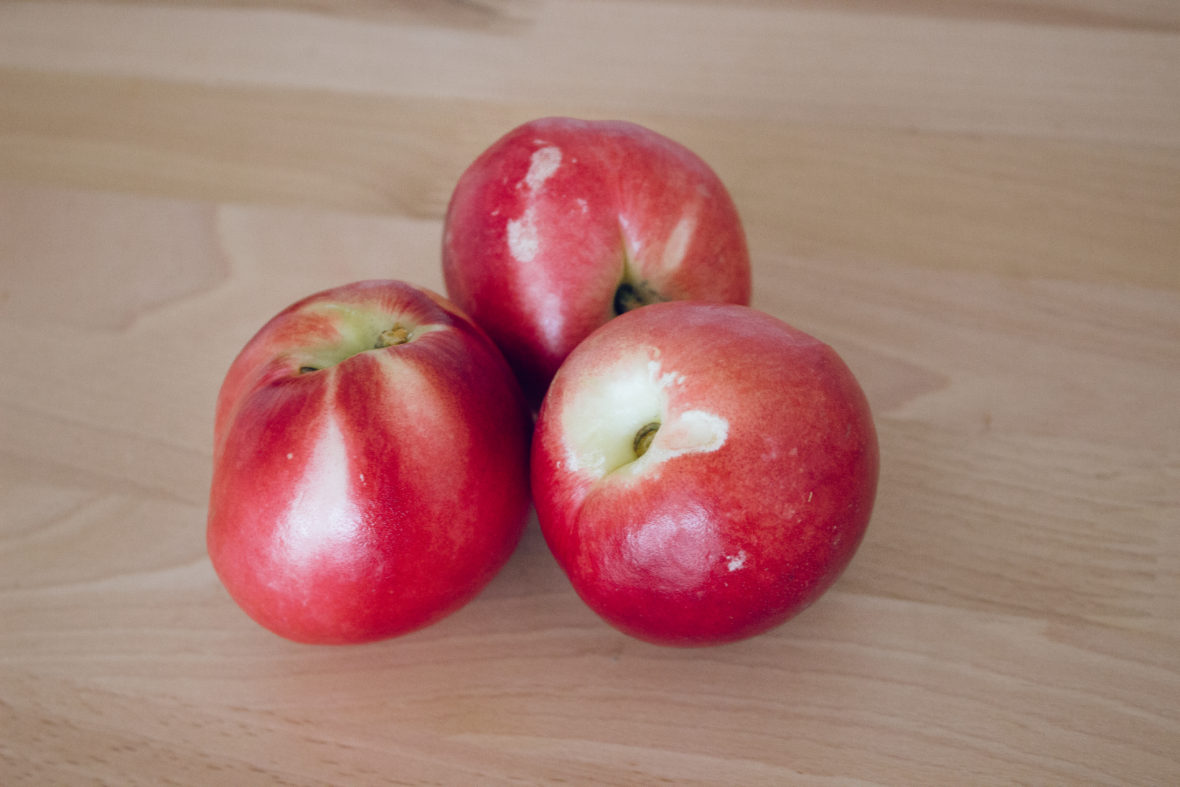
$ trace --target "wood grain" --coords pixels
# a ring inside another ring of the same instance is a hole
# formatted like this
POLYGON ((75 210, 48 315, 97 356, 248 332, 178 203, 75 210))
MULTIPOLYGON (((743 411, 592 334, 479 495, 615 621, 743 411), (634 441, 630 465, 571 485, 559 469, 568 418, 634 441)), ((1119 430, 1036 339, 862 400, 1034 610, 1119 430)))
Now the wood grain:
POLYGON ((0 784, 928 783, 1173 784, 1180 782, 1180 117, 1180 6, 1167 0, 615 1, 155 2, 8 2, 0 5, 0 784), (370 647, 312 648, 281 641, 246 620, 218 584, 203 549, 213 398, 236 349, 277 309, 320 288, 368 277, 397 277, 442 290, 438 253, 442 215, 454 181, 472 157, 515 124, 545 114, 631 118, 687 143, 717 168, 740 206, 754 255, 755 305, 831 342, 862 380, 877 417, 884 461, 877 505, 865 544, 831 593, 774 633, 724 648, 682 651, 650 647, 608 629, 573 594, 532 523, 514 559, 475 602, 430 629, 370 647))

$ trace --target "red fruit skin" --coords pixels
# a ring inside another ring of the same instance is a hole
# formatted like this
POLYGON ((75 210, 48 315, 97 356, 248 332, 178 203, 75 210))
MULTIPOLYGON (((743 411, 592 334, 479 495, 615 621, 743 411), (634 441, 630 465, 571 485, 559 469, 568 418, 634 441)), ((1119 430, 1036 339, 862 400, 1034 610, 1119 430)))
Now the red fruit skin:
POLYGON ((539 413, 532 446, 532 489, 541 527, 549 546, 579 595, 604 619, 627 634, 659 645, 713 645, 751 637, 783 623, 818 599, 845 569, 863 538, 875 498, 879 463, 877 437, 866 398, 848 368, 830 347, 768 315, 742 306, 665 302, 629 312, 599 329, 573 352, 557 374, 539 413), (728 427, 721 447, 679 454, 633 475, 617 470, 604 476, 576 466, 567 419, 587 402, 584 392, 617 373, 626 357, 652 360, 666 381, 663 421, 651 450, 684 412, 706 412, 728 427))
POLYGON ((751 289, 749 255, 740 217, 725 186, 709 166, 685 147, 642 126, 620 121, 591 121, 556 117, 534 120, 509 132, 478 157, 461 176, 452 195, 444 223, 443 269, 448 295, 492 336, 515 370, 532 404, 537 407, 551 378, 570 351, 593 330, 615 316, 615 293, 624 279, 640 283, 656 299, 748 303, 751 289))
POLYGON ((250 617, 279 635, 299 642, 340 644, 373 641, 409 632, 438 620, 472 599, 503 565, 519 540, 529 507, 527 470, 530 414, 510 369, 488 337, 441 296, 395 281, 365 281, 319 293, 282 310, 253 337, 231 365, 218 397, 213 472, 206 541, 213 565, 228 592, 250 617), (376 333, 394 325, 413 326, 415 336, 405 344, 364 351, 309 374, 299 370, 339 354, 354 333, 371 347, 376 333))

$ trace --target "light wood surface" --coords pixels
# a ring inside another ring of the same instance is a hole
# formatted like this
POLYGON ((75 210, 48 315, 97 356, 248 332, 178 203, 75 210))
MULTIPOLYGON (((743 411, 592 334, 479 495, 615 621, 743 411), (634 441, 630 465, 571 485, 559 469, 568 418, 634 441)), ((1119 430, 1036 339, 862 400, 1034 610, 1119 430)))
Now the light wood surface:
POLYGON ((1180 784, 1180 5, 1172 0, 753 0, 214 2, 0 3, 0 784, 540 783, 815 784, 1180 784), (442 214, 455 179, 470 160, 512 125, 546 114, 633 119, 690 145, 720 172, 744 216, 754 259, 755 305, 830 342, 860 377, 875 410, 882 448, 881 490, 867 538, 850 569, 822 601, 774 633, 728 647, 684 651, 646 646, 606 627, 575 597, 532 523, 517 555, 476 601, 428 630, 368 647, 320 648, 288 644, 248 621, 219 585, 203 550, 213 405, 220 379, 240 346, 276 310, 323 287, 379 276, 443 289, 438 257, 442 214))

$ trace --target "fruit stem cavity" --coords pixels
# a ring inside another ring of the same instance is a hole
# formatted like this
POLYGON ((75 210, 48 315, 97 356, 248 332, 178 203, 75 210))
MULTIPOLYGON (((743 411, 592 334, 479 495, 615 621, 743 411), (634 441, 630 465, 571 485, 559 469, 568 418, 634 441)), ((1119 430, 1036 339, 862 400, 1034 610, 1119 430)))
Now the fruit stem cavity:
POLYGON ((618 316, 628 311, 664 300, 645 282, 636 283, 629 281, 624 281, 618 285, 614 296, 613 305, 614 314, 618 316))

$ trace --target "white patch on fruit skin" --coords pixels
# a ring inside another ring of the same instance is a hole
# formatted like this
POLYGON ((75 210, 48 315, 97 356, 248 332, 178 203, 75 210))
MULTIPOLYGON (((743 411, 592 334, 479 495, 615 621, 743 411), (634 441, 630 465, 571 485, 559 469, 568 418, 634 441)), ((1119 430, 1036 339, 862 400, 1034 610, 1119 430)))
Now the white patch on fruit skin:
MULTIPOLYGON (((531 201, 520 218, 508 220, 506 226, 509 251, 514 258, 523 263, 531 263, 539 253, 540 239, 537 225, 535 205, 531 201)), ((526 189, 530 200, 534 199, 546 182, 558 169, 562 160, 562 150, 554 146, 547 146, 534 151, 530 159, 529 169, 525 177, 516 187, 526 189)))
POLYGON ((662 425, 647 453, 636 462, 637 467, 664 461, 690 453, 707 453, 717 451, 727 442, 729 425, 726 419, 703 410, 691 410, 681 413, 676 420, 662 425))
POLYGON ((334 543, 346 542, 351 536, 357 521, 357 514, 349 495, 349 459, 345 440, 337 420, 329 416, 314 447, 304 475, 297 488, 286 518, 286 539, 290 555, 300 561, 313 562, 322 550, 332 548, 334 543))
POLYGON ((696 216, 686 215, 680 219, 667 239, 662 257, 661 264, 664 271, 672 271, 678 269, 684 261, 696 227, 696 216))
POLYGON ((639 257, 644 247, 644 240, 642 234, 638 234, 635 230, 629 218, 626 214, 620 214, 618 219, 629 257, 634 259, 639 257))
POLYGON ((661 373, 661 368, 658 360, 653 360, 648 363, 649 374, 651 378, 661 389, 665 389, 673 385, 680 385, 684 383, 685 379, 684 375, 676 372, 661 373))
POLYGON ((509 250, 514 258, 523 263, 529 263, 534 260, 539 250, 539 238, 536 225, 534 208, 530 206, 521 219, 508 220, 507 225, 507 234, 509 250))
POLYGON ((596 381, 582 389, 576 399, 567 404, 562 416, 566 468, 600 478, 616 470, 634 476, 671 459, 688 454, 714 452, 727 443, 729 424, 726 419, 705 410, 695 409, 669 414, 668 398, 670 390, 686 381, 685 375, 674 371, 664 372, 658 360, 648 358, 622 361, 596 381), (632 447, 636 433, 646 425, 653 422, 661 424, 644 456, 636 458, 632 447))
POLYGON ((600 477, 635 459, 632 447, 635 432, 644 425, 658 419, 665 406, 659 388, 650 377, 650 364, 645 370, 642 359, 627 358, 599 377, 590 378, 574 399, 568 403, 562 415, 566 465, 572 472, 586 472, 595 477, 600 477))
POLYGON ((744 549, 740 549, 736 556, 725 555, 727 561, 726 565, 729 572, 734 572, 744 567, 748 556, 744 549))
POLYGON ((292 460, 294 455, 292 455, 294 454, 289 452, 285 455, 287 460, 292 460))
POLYGON ((560 166, 562 159, 562 150, 555 146, 547 146, 534 151, 530 159, 530 166, 524 181, 526 188, 533 192, 538 191, 560 166))

